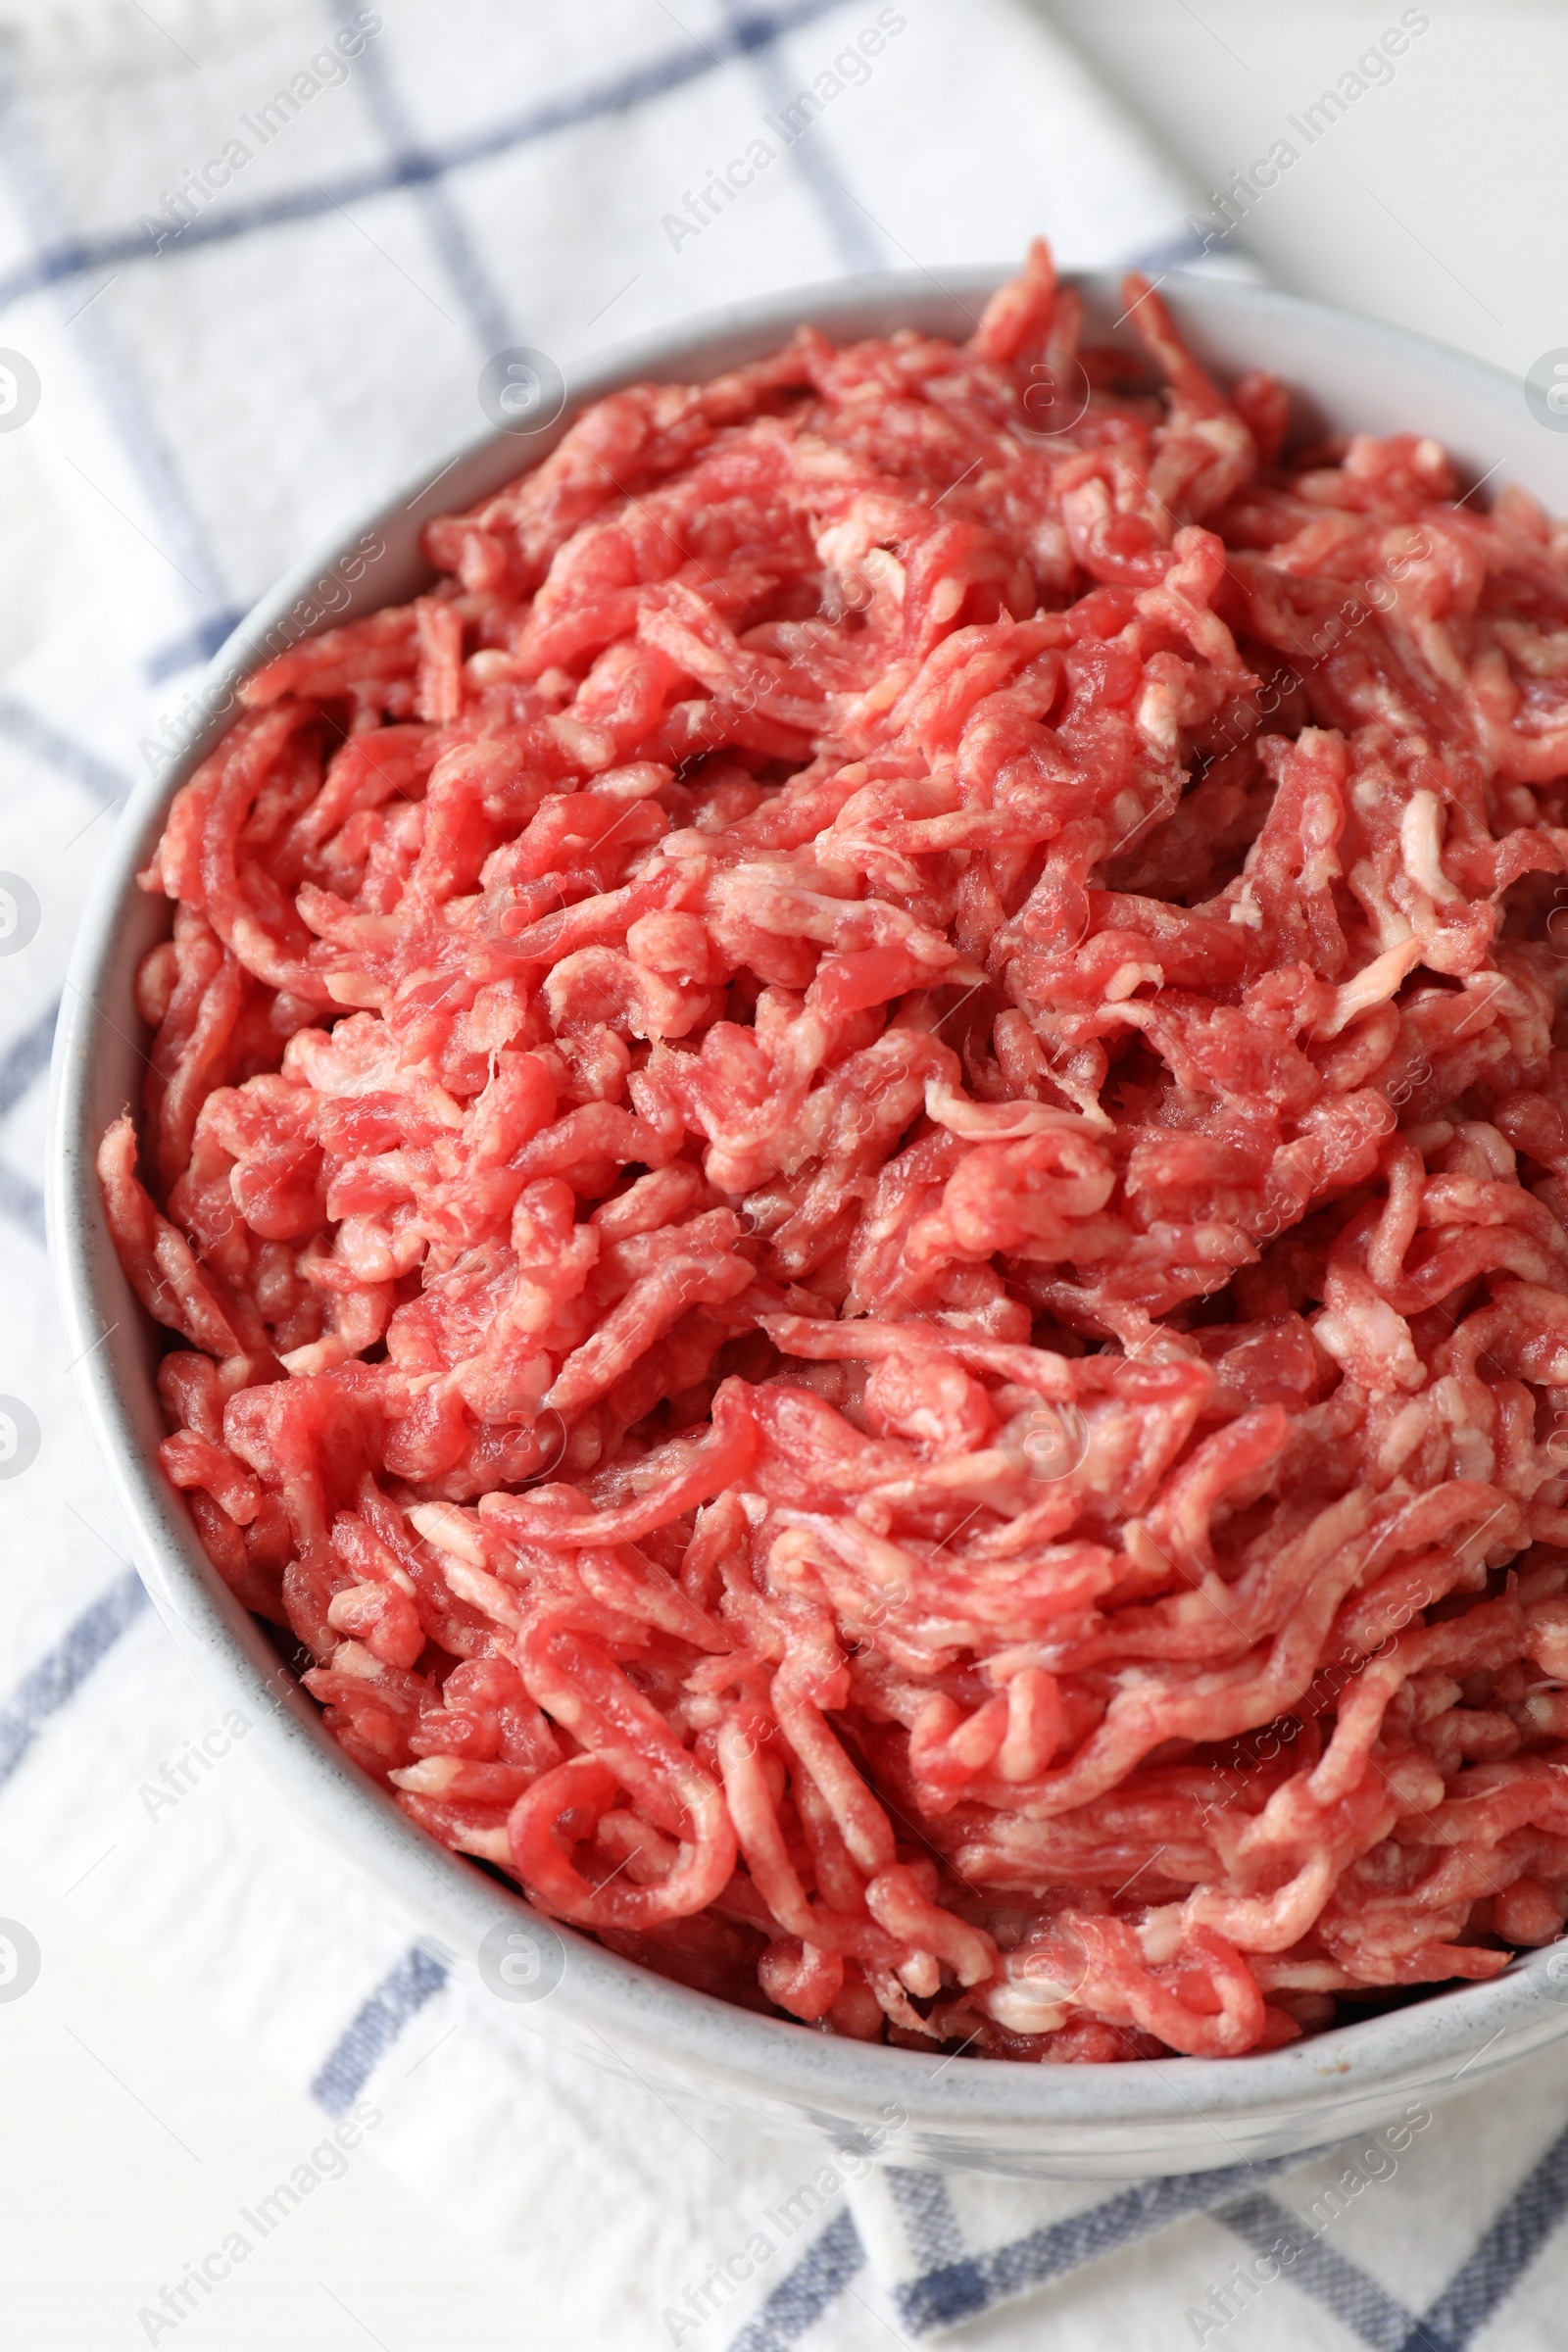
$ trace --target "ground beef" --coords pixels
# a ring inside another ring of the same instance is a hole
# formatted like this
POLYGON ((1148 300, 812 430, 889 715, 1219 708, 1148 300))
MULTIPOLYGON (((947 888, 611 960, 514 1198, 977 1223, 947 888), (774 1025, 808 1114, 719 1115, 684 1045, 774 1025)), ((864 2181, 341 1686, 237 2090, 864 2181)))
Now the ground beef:
POLYGON ((140 1127, 122 1117, 100 1157, 110 1224, 140 1298, 184 1343, 163 1358, 164 1462, 227 1585, 298 1640, 335 1739, 433 1838, 511 1873, 539 1908, 684 1984, 858 2037, 1057 2062, 1268 2048, 1394 1987, 1491 1974, 1561 1931, 1568 1889, 1568 1055, 1553 1047, 1563 966, 1551 928, 1568 847, 1568 536, 1515 488, 1483 511, 1418 432, 1283 453, 1288 403, 1267 374, 1216 388, 1141 278, 1126 299, 1149 359, 1080 347, 1081 306, 1038 246, 963 346, 911 331, 836 350, 817 333, 707 385, 640 384, 595 403, 535 470, 426 532, 431 590, 292 648, 248 681, 244 713, 177 796, 142 887, 175 903, 136 992, 155 1036, 140 1127))

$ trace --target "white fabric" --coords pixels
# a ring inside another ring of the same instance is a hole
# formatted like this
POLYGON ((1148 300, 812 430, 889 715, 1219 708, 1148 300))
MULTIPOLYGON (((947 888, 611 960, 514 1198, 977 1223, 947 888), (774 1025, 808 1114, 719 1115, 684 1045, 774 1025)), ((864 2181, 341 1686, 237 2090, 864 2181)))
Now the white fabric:
POLYGON ((560 2055, 519 2013, 461 1987, 313 1843, 182 1664, 127 1570, 108 1490, 74 1401, 42 1247, 43 1068, 76 914, 117 802, 196 686, 202 655, 283 567, 478 423, 477 375, 493 351, 527 343, 563 362, 733 297, 856 270, 1008 258, 1043 227, 1067 267, 1178 256, 1191 198, 1036 17, 1015 0, 726 8, 716 0, 596 0, 592 8, 384 0, 377 11, 239 0, 1 2, 0 492, 9 531, 0 565, 0 876, 21 875, 40 903, 37 934, 0 960, 0 1416, 19 1397, 40 1426, 37 1460, 0 1485, 7 1570, 0 1587, 0 1834, 47 1885, 329 2112, 373 2095, 376 2157, 501 2253, 516 2255, 528 2342, 857 2346, 955 2326, 976 2346, 1212 2341, 1232 2268, 1293 2229, 1268 2199, 1305 2215, 1287 2278, 1257 2292, 1233 2340, 1283 2345, 1403 2344, 1414 2313, 1439 2308, 1412 2344, 1546 2345, 1555 2262, 1528 2259, 1557 2220, 1563 2163, 1551 2144, 1568 2060, 1463 2097, 1400 2148, 1358 2142, 1357 2185, 1311 2237, 1332 2166, 1114 2191, 923 2179, 677 2115, 652 2090, 560 2055), (737 202, 698 229, 678 220, 713 171, 760 142, 772 150, 737 202), (42 399, 24 425, 5 430, 11 353, 37 369, 42 399), (820 117, 793 140, 780 129, 808 90, 820 117))

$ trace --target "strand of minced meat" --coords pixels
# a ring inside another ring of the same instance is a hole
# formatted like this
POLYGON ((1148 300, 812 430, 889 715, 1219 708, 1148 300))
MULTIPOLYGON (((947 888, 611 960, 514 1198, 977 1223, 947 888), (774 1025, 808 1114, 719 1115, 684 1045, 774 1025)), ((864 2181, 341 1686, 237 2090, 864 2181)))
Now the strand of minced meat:
POLYGON ((154 1044, 141 1133, 122 1117, 100 1159, 111 1227, 143 1302, 185 1343, 162 1360, 166 1467, 232 1590, 295 1636, 340 1745, 435 1838, 511 1872, 545 1911, 693 1985, 854 2035, 1056 2061, 1266 2048, 1342 2013, 1342 1995, 1491 1973, 1562 1929, 1568 1886, 1568 1465, 1551 1399, 1568 1382, 1568 1061, 1552 1043, 1562 967, 1547 929, 1568 844, 1568 541, 1520 491, 1463 505, 1444 452, 1413 434, 1282 457, 1285 394, 1263 374, 1217 391, 1142 279, 1127 300, 1164 389, 1145 389, 1127 356, 1078 349, 1082 309, 1038 245, 963 348, 911 332, 836 351, 817 334, 707 386, 636 386, 596 403, 536 470, 427 533, 435 589, 293 648, 250 679, 241 717, 178 795, 143 886, 176 903, 137 986, 154 1044), (1034 430, 1034 396, 1084 368, 1095 390, 1070 429, 1034 430))

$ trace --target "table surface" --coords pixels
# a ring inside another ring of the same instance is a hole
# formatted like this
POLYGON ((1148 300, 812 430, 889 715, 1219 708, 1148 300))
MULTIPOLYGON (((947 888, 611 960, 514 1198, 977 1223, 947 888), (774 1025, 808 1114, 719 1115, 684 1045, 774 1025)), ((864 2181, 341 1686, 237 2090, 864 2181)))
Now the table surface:
MULTIPOLYGON (((1559 235, 1559 94, 1568 79, 1568 12, 1523 4, 1438 8, 1393 73, 1308 147, 1288 125, 1401 17, 1394 0, 1309 9, 1269 0, 1051 0, 1047 13, 1205 195, 1286 137, 1301 152, 1246 220, 1246 245, 1276 285, 1406 324, 1522 375, 1539 354, 1568 340, 1559 235)), ((26 2033, 0 2034, 0 2094, 10 2127, 0 2137, 0 2299, 10 2342, 74 2352, 143 2340, 134 2314, 201 2249, 204 2215, 230 2212, 319 2136, 319 2114, 92 1933, 68 1901, 9 1863, 0 1816, 0 1876, 8 1900, 47 1940, 52 1965, 25 2006, 26 2033), (137 2101, 137 2081, 179 2083, 179 2141, 137 2101)), ((243 2282, 201 2311, 201 2344, 234 2352, 280 2345, 344 2352, 372 2341, 393 2352, 533 2344, 524 2272, 475 2249, 364 2153, 315 2211, 308 2207, 248 2265, 243 2282)), ((30 509, 24 435, 0 444, 12 562, 0 567, 0 656, 8 659, 25 619, 23 592, 30 509)), ((417 2041, 397 2062, 418 2062, 417 2041)))

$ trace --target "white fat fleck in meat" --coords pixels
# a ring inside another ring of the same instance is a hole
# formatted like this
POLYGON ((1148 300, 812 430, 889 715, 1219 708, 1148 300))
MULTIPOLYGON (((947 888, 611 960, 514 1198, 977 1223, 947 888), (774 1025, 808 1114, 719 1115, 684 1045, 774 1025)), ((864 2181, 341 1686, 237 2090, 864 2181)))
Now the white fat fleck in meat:
POLYGON ((414 1504, 407 1513, 410 1521, 423 1538, 439 1549, 476 1568, 485 1567, 485 1553, 476 1532, 466 1514, 455 1505, 447 1502, 414 1504))
POLYGON ((1050 1999, 1050 1987, 999 1983, 977 1996, 979 2005, 986 2009, 995 2022, 1008 2032, 1023 2034, 1038 2034, 1055 2032, 1065 2023, 1070 2011, 1070 2002, 1050 1999))
MULTIPOLYGON (((1350 980, 1338 988, 1329 1013, 1315 1026, 1314 1034, 1327 1040, 1336 1036, 1357 1018, 1393 997, 1421 956, 1421 941, 1407 934, 1374 959, 1350 980)), ((1393 918, 1402 923, 1403 917, 1393 918)))
POLYGON ((1163 753, 1174 752, 1179 735, 1178 716, 1181 691, 1169 681, 1154 678, 1144 689, 1138 702, 1137 722, 1140 731, 1152 748, 1163 753))
POLYGON ((1146 982, 1157 988, 1163 977, 1159 964, 1127 960, 1120 964, 1105 985, 1104 996, 1108 1003, 1121 1003, 1132 995, 1139 986, 1146 982))
POLYGON ((1406 874, 1437 904, 1461 903, 1463 895, 1445 873, 1441 861, 1441 811, 1435 794, 1423 788, 1412 795, 1401 815, 1400 826, 1401 857, 1406 874))

